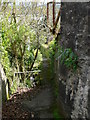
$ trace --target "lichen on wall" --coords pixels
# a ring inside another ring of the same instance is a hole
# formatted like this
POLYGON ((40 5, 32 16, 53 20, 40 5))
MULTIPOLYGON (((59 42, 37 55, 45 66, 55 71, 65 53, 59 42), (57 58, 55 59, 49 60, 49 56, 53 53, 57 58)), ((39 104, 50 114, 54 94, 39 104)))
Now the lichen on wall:
POLYGON ((61 65, 60 60, 61 60, 59 56, 57 60, 56 61, 56 72, 57 80, 59 84, 59 99, 62 103, 64 110, 67 114, 67 117, 72 118, 90 118, 90 94, 90 71, 90 35, 88 31, 88 17, 89 3, 68 3, 62 2, 61 13, 61 31, 57 38, 57 44, 61 46, 63 46, 63 48, 72 48, 73 52, 78 55, 78 67, 75 73, 71 70, 66 68, 65 65, 61 65))
POLYGON ((79 75, 79 82, 77 87, 77 91, 74 98, 74 110, 73 108, 71 117, 74 118, 79 118, 77 117, 84 118, 88 118, 88 111, 87 106, 88 108, 88 97, 89 83, 88 75, 89 73, 90 74, 89 72, 88 74, 88 70, 86 70, 87 73, 82 74, 84 75, 79 75), (86 75, 86 79, 85 77, 86 75))

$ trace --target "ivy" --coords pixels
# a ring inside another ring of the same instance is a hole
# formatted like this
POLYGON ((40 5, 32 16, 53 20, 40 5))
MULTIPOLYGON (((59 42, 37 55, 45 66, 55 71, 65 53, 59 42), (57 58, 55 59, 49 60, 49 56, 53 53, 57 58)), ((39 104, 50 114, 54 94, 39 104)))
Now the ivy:
POLYGON ((75 71, 76 70, 78 65, 77 66, 78 61, 77 63, 78 59, 78 56, 73 52, 71 48, 66 48, 66 49, 58 47, 57 54, 56 52, 56 57, 60 57, 60 63, 65 65, 67 68, 72 69, 75 71))

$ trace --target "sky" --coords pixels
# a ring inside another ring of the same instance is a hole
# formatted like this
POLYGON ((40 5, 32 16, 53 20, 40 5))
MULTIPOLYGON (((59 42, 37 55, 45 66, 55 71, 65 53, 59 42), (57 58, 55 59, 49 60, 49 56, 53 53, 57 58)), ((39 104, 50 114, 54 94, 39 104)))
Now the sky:
MULTIPOLYGON (((13 1, 20 2, 45 2, 45 3, 53 1, 54 0, 2 0, 0 1, 9 2, 15 2, 13 1)), ((55 0, 56 2, 60 2, 60 0, 55 0)))
MULTIPOLYGON (((45 3, 53 1, 53 0, 2 0, 0 1, 9 2, 13 2, 15 1, 18 2, 16 1, 21 2, 45 2, 45 3)), ((61 2, 59 1, 66 2, 90 2, 90 0, 55 0, 57 2, 61 2)))

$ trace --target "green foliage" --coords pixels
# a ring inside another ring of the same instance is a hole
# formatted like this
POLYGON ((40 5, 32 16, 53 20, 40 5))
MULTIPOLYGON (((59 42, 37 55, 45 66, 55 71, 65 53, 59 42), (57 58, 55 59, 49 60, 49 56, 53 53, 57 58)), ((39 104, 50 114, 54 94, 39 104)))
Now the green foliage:
POLYGON ((31 84, 30 79, 26 79, 25 84, 28 88, 31 88, 31 84))
POLYGON ((62 118, 59 113, 58 108, 55 108, 53 112, 54 119, 56 120, 60 119, 61 120, 62 118))
MULTIPOLYGON (((40 50, 38 50, 38 53, 37 58, 34 65, 34 66, 37 70, 42 61, 42 55, 40 50)), ((35 53, 36 55, 36 51, 35 49, 35 53)))
POLYGON ((59 55, 61 64, 63 64, 68 68, 75 70, 77 69, 77 62, 78 58, 76 54, 73 52, 71 48, 65 48, 67 49, 59 48, 58 49, 58 50, 56 54, 56 57, 58 57, 59 55))
POLYGON ((52 60, 53 57, 54 59, 56 45, 56 40, 55 39, 51 41, 49 45, 49 58, 52 60))
POLYGON ((26 50, 24 59, 24 63, 26 67, 26 69, 28 69, 33 61, 34 59, 34 54, 32 50, 26 50))
MULTIPOLYGON (((10 83, 11 94, 12 93, 14 93, 19 85, 18 84, 17 74, 17 72, 25 72, 29 70, 31 66, 34 61, 36 51, 39 46, 43 46, 41 45, 46 42, 47 38, 47 35, 46 28, 43 29, 44 17, 45 13, 46 15, 46 10, 43 9, 44 8, 46 9, 46 6, 40 7, 38 7, 37 3, 36 5, 32 3, 28 4, 27 5, 28 8, 26 9, 30 9, 29 13, 28 14, 30 15, 25 15, 23 18, 23 16, 17 17, 17 14, 19 14, 23 11, 25 6, 22 7, 21 5, 17 6, 19 5, 13 4, 11 3, 6 6, 5 4, 4 6, 2 1, 2 8, 3 8, 5 8, 5 11, 2 9, 2 13, 3 12, 5 13, 1 16, 0 27, 2 28, 0 31, 2 39, 2 46, 0 46, 2 52, 2 56, 1 61, 7 77, 10 83), (13 12, 15 12, 15 17, 13 13, 13 12), (41 21, 41 19, 43 15, 43 19, 41 21), (16 72, 16 76, 13 75, 15 75, 14 73, 16 72), (33 10, 34 7, 34 12, 33 10), (16 23, 15 21, 16 18, 16 23), (20 9, 17 9, 18 8, 20 9)), ((33 69, 38 69, 41 63, 42 59, 42 53, 40 49, 39 49, 37 57, 34 64, 33 69)), ((18 78, 24 82, 24 79, 26 79, 26 76, 21 75, 21 77, 18 77, 18 78)), ((30 85, 29 78, 28 80, 27 78, 26 83, 29 87, 30 85)), ((49 56, 49 52, 45 49, 45 51, 47 51, 46 56, 49 56)), ((23 85, 20 86, 24 86, 24 83, 23 85)))
POLYGON ((54 39, 50 42, 49 47, 49 53, 50 65, 50 72, 52 73, 50 73, 52 76, 53 79, 54 75, 54 61, 56 49, 56 40, 54 39))
POLYGON ((2 56, 1 54, 2 58, 1 56, 1 62, 5 71, 7 78, 9 78, 12 74, 11 75, 11 70, 12 70, 10 66, 10 62, 8 53, 4 48, 2 45, 1 48, 2 56))
POLYGON ((55 54, 56 40, 54 38, 48 45, 44 44, 42 44, 40 49, 43 57, 45 57, 49 59, 52 59, 53 58, 55 54))
POLYGON ((17 85, 17 80, 15 78, 12 84, 10 90, 11 95, 12 94, 16 92, 18 86, 17 85))
MULTIPOLYGON (((25 24, 21 25, 18 26, 17 24, 13 23, 10 24, 7 19, 7 21, 3 21, 2 24, 1 36, 2 40, 2 45, 0 46, 2 54, 1 60, 3 67, 5 70, 6 75, 9 81, 11 86, 10 85, 11 89, 10 87, 11 91, 11 93, 14 93, 16 90, 18 86, 17 83, 17 79, 16 81, 14 77, 13 77, 14 76, 14 72, 20 71, 23 72, 21 68, 21 67, 25 69, 24 70, 28 71, 28 67, 29 69, 34 59, 35 54, 37 47, 37 42, 36 35, 35 31, 30 29, 30 27, 26 27, 25 24), (12 82, 13 80, 13 85, 12 86, 12 82), (13 78, 12 80, 12 76, 13 78)), ((37 69, 39 65, 42 60, 42 55, 40 51, 38 53, 37 60, 35 61, 35 65, 34 65, 37 69)), ((26 83, 30 88, 29 80, 27 80, 26 83)))
POLYGON ((42 44, 40 48, 40 50, 42 54, 43 57, 48 58, 49 58, 48 45, 42 44))

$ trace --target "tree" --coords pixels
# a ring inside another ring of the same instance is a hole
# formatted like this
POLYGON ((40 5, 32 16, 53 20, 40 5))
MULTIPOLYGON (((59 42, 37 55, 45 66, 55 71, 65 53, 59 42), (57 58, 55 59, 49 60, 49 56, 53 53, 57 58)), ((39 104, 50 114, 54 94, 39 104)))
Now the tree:
POLYGON ((17 5, 14 1, 13 5, 12 3, 2 3, 2 10, 4 14, 2 16, 1 20, 0 25, 2 25, 1 36, 2 34, 2 44, 1 49, 2 47, 2 53, 4 50, 4 53, 2 57, 2 64, 5 70, 6 75, 9 80, 10 84, 10 86, 11 88, 14 82, 15 76, 14 72, 22 72, 21 77, 21 82, 24 82, 25 78, 25 73, 28 69, 30 71, 32 70, 37 58, 39 53, 40 53, 40 46, 42 46, 42 44, 46 42, 46 39, 47 29, 44 23, 44 19, 43 19, 46 13, 46 6, 42 3, 43 4, 33 3, 22 3, 19 5, 17 5), (21 11, 25 10, 24 13, 21 11), (7 12, 8 10, 8 14, 7 12), (6 54, 6 58, 5 56, 6 54), (7 61, 8 59, 8 63, 7 61))

